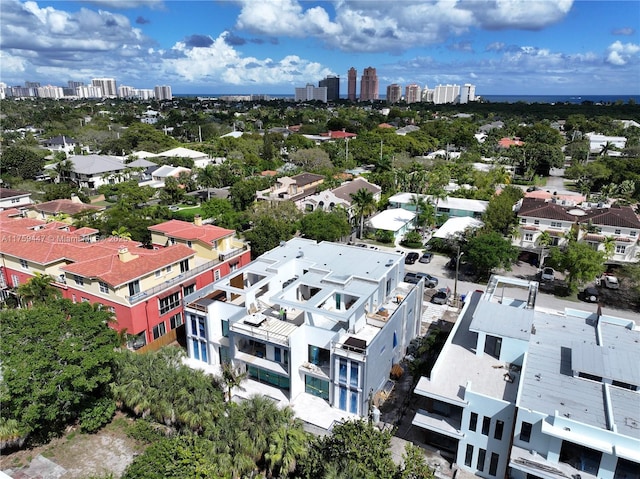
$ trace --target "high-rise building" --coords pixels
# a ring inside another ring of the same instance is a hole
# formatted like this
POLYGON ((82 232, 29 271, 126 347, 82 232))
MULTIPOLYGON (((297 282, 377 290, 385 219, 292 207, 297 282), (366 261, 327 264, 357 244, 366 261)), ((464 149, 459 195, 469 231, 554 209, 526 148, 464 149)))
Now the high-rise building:
POLYGON ((308 83, 305 87, 299 87, 295 88, 295 101, 311 101, 315 100, 324 102, 325 104, 327 101, 327 87, 316 87, 312 84, 308 83))
POLYGON ((386 94, 386 98, 387 102, 391 104, 396 103, 400 101, 402 96, 402 87, 398 84, 394 83, 387 86, 386 94))
POLYGON ((96 78, 91 80, 91 84, 96 87, 100 87, 102 91, 102 95, 105 97, 117 97, 118 94, 116 84, 116 80, 113 78, 96 78))
POLYGON ((460 94, 460 103, 462 104, 467 103, 470 101, 475 101, 475 85, 469 84, 465 84, 462 88, 460 94))
POLYGON ((407 104, 419 102, 421 101, 421 96, 422 92, 420 86, 417 84, 408 84, 405 89, 405 100, 407 104))
POLYGON ((353 67, 348 70, 348 100, 352 101, 356 101, 357 97, 356 95, 357 87, 357 70, 353 67))
POLYGON ((378 78, 376 73, 376 69, 372 67, 364 68, 363 76, 362 74, 361 80, 360 101, 370 101, 379 99, 378 82, 378 78))
POLYGON ((458 103, 460 98, 460 85, 448 85, 440 85, 436 86, 434 93, 433 102, 437 104, 458 103))
POLYGON ((171 86, 165 85, 161 85, 159 86, 155 86, 154 90, 155 92, 155 98, 159 100, 172 100, 172 93, 171 86))
POLYGON ((339 77, 335 76, 328 76, 319 82, 319 87, 327 87, 327 101, 335 101, 340 99, 340 81, 339 77))

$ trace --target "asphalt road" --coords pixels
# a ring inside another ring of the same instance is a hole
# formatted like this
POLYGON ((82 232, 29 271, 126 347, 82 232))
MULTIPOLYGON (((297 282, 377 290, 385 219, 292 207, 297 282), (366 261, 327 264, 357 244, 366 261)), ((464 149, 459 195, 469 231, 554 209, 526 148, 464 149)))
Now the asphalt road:
MULTIPOLYGON (((417 262, 412 265, 405 265, 405 271, 422 272, 435 276, 439 279, 438 288, 449 287, 453 293, 456 287, 455 271, 448 270, 445 266, 450 258, 438 254, 434 254, 432 261, 427 264, 417 262)), ((561 311, 568 308, 592 312, 597 312, 597 305, 580 301, 567 300, 539 290, 536 300, 536 307, 561 311)), ((486 284, 476 283, 464 274, 464 268, 460 269, 457 284, 457 294, 462 295, 477 290, 485 290, 486 284)), ((521 263, 513 266, 512 271, 500 272, 504 276, 525 278, 536 274, 536 268, 528 264, 521 263)), ((626 310, 616 309, 609 307, 603 307, 603 313, 610 315, 633 320, 640 325, 640 316, 637 312, 626 310)), ((395 248, 395 250, 403 250, 403 248, 395 248)))

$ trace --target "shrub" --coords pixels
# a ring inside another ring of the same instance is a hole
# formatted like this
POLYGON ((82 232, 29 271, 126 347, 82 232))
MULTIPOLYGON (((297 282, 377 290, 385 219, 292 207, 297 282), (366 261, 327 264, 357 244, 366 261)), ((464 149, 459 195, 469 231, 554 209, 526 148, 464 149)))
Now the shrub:
POLYGON ((116 410, 116 405, 114 400, 108 397, 102 397, 95 400, 85 409, 81 412, 79 417, 80 423, 80 430, 85 433, 94 433, 110 422, 114 415, 116 410))

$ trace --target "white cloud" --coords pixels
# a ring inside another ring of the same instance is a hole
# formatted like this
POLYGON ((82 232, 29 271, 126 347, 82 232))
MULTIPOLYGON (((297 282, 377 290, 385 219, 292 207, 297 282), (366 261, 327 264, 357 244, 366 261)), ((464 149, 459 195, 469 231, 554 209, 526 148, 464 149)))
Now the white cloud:
POLYGON ((320 79, 333 72, 318 63, 309 61, 294 55, 290 55, 278 60, 268 58, 260 59, 253 57, 244 57, 224 40, 229 32, 224 32, 207 47, 190 48, 183 42, 176 43, 170 53, 173 58, 166 58, 164 68, 167 73, 178 75, 188 82, 194 83, 213 82, 222 84, 243 85, 260 84, 264 85, 297 84, 305 83, 311 79, 320 79))
POLYGON ((614 65, 621 66, 625 65, 640 52, 640 45, 629 43, 624 44, 620 41, 616 41, 608 47, 607 63, 608 62, 614 65))
POLYGON ((557 22, 566 16, 574 0, 438 0, 431 2, 416 0, 406 0, 401 3, 363 0, 339 0, 334 3, 335 16, 332 20, 327 10, 320 5, 304 10, 305 3, 298 0, 241 0, 242 10, 237 20, 236 28, 257 34, 279 36, 302 37, 313 36, 319 38, 329 46, 346 51, 374 52, 379 51, 403 51, 410 47, 440 43, 452 36, 459 36, 474 27, 489 29, 504 29, 511 28, 536 30, 557 22))
POLYGON ((164 8, 164 0, 80 0, 83 3, 100 6, 107 8, 118 9, 129 9, 141 7, 146 7, 152 9, 160 9, 164 8))

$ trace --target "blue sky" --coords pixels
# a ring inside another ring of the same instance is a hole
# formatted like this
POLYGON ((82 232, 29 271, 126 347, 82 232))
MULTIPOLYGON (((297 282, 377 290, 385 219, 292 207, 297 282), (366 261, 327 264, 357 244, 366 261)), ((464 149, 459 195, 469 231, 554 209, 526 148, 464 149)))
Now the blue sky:
POLYGON ((133 0, 38 1, 2 0, 0 7, 0 81, 13 86, 36 80, 43 84, 66 85, 67 80, 90 82, 91 77, 115 77, 119 85, 147 88, 169 84, 175 93, 247 93, 294 94, 294 88, 317 82, 328 75, 341 76, 341 94, 345 94, 348 68, 355 67, 360 75, 369 65, 377 69, 381 95, 390 83, 415 83, 432 88, 439 84, 475 84, 478 95, 611 95, 640 94, 640 3, 636 0, 613 1, 543 0, 338 0, 334 1, 262 0, 193 1, 133 0))

